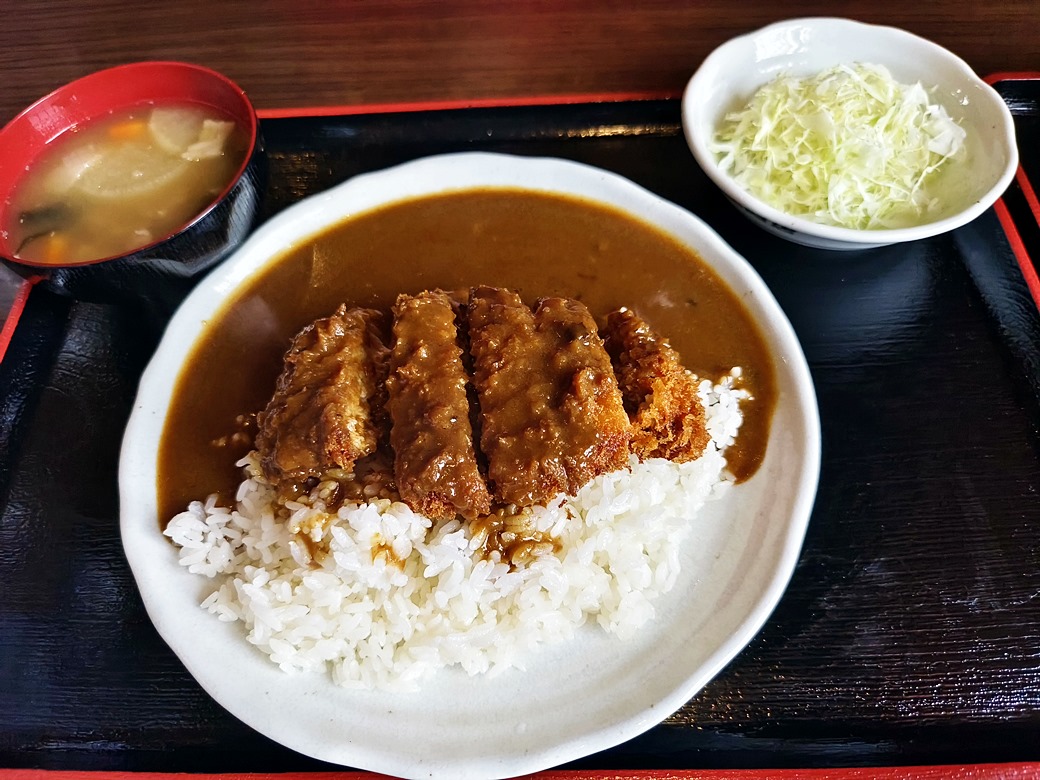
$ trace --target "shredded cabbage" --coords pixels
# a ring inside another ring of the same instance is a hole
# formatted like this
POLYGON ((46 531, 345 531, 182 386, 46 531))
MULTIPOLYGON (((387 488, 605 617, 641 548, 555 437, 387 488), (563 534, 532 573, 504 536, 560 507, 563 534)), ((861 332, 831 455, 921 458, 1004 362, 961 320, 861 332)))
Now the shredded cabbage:
POLYGON ((838 66, 806 80, 782 75, 758 90, 744 109, 727 114, 710 144, 722 170, 730 173, 743 188, 775 208, 822 223, 860 229, 897 228, 919 223, 923 214, 935 214, 942 205, 927 186, 939 169, 963 150, 966 134, 941 105, 930 102, 926 89, 919 83, 909 86, 898 83, 882 65, 857 64, 838 66))

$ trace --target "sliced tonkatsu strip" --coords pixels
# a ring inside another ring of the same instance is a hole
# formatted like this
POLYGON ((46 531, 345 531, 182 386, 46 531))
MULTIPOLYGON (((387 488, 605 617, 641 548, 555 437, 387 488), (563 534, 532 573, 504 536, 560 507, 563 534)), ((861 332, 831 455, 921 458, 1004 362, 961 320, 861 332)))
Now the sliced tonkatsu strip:
POLYGON ((392 422, 390 441, 395 455, 394 466, 395 478, 401 498, 414 510, 433 519, 452 518, 459 514, 471 519, 490 512, 490 494, 477 465, 467 392, 468 377, 463 364, 456 323, 456 307, 449 295, 441 291, 428 291, 415 296, 400 295, 394 307, 393 340, 390 373, 387 381, 389 414, 392 422))
POLYGON ((258 417, 259 430, 256 443, 265 476, 274 483, 288 482, 323 476, 334 470, 351 470, 356 460, 375 451, 386 428, 382 397, 390 353, 384 342, 387 325, 386 314, 375 310, 341 306, 332 316, 318 320, 304 328, 295 338, 284 359, 284 366, 271 401, 258 417))
POLYGON ((536 326, 546 350, 546 367, 555 391, 554 407, 557 412, 556 435, 568 482, 568 492, 574 494, 597 475, 626 467, 629 451, 630 425, 609 356, 599 335, 595 321, 586 306, 577 300, 553 297, 540 300, 535 313, 536 326))
POLYGON ((590 313, 581 302, 560 298, 544 298, 533 313, 513 291, 481 286, 471 291, 469 309, 469 338, 482 421, 481 445, 488 462, 489 479, 499 500, 517 505, 544 504, 560 492, 575 493, 598 474, 625 467, 628 454, 629 424, 608 355, 590 313))
POLYGON ((659 457, 681 462, 693 460, 701 455, 709 440, 705 426, 704 409, 698 397, 696 377, 683 367, 678 354, 665 340, 654 333, 647 323, 629 309, 623 308, 606 317, 606 347, 613 361, 614 369, 632 427, 632 451, 642 459, 659 457))
POLYGON ((473 383, 477 391, 482 419, 481 448, 488 462, 488 479, 496 498, 503 503, 521 506, 546 503, 556 495, 567 490, 569 483, 561 456, 555 400, 555 386, 546 370, 544 339, 538 333, 533 313, 514 292, 500 288, 476 287, 471 290, 467 312, 471 355, 473 359, 473 383))

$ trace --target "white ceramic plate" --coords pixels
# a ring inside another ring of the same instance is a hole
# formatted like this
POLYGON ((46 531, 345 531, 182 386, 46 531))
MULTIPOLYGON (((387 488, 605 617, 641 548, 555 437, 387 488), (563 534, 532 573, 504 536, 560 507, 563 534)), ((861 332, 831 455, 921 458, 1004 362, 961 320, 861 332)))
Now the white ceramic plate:
POLYGON ((756 272, 699 219, 613 173, 569 162, 472 153, 429 158, 351 180, 294 206, 264 225, 234 256, 201 283, 176 314, 143 377, 124 440, 120 466, 121 530, 125 551, 153 624, 205 690, 236 717, 284 746, 329 762, 409 777, 492 778, 532 772, 612 747, 652 727, 691 698, 751 640, 776 605, 796 564, 816 489, 820 454, 819 420, 814 391, 802 352, 789 323, 756 272), (178 566, 176 549, 160 534, 156 506, 156 453, 175 378, 209 317, 238 286, 283 250, 343 218, 407 197, 488 186, 504 186, 570 194, 613 205, 660 227, 697 251, 743 299, 767 340, 775 362, 779 395, 766 459, 757 473, 699 518, 677 587, 656 603, 659 614, 638 639, 624 643, 589 625, 575 640, 535 654, 526 671, 511 671, 489 679, 452 671, 439 673, 416 694, 359 693, 336 688, 325 674, 286 675, 246 642, 241 625, 223 623, 197 606, 209 582, 178 566))

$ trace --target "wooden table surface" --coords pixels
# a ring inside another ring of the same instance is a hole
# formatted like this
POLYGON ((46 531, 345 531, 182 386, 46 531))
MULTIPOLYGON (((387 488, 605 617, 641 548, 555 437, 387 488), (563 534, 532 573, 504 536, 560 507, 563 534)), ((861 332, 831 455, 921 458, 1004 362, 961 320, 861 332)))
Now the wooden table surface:
POLYGON ((855 2, 743 3, 730 0, 502 0, 182 0, 128 3, 115 0, 37 0, 8 10, 0 27, 0 122, 6 122, 22 108, 63 83, 103 67, 144 59, 184 59, 213 67, 241 83, 259 108, 365 104, 615 92, 679 92, 695 68, 714 47, 731 37, 788 16, 833 15, 896 25, 931 39, 961 55, 982 75, 1000 71, 1040 70, 1040 47, 1035 46, 1040 7, 1034 0, 907 2, 903 0, 859 0, 855 2))

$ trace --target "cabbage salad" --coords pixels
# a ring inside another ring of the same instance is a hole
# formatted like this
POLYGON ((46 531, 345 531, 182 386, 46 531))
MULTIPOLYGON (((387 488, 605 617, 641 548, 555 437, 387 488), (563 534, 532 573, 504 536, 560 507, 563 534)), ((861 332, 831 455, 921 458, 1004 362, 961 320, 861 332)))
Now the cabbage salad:
POLYGON ((909 86, 898 83, 884 66, 866 64, 837 66, 810 78, 778 77, 758 90, 743 109, 727 114, 710 143, 721 169, 731 175, 739 185, 766 203, 786 213, 821 223, 857 229, 887 229, 919 224, 924 216, 936 214, 943 205, 927 185, 944 165, 963 152, 966 133, 939 104, 930 100, 927 90, 919 83, 909 86))

